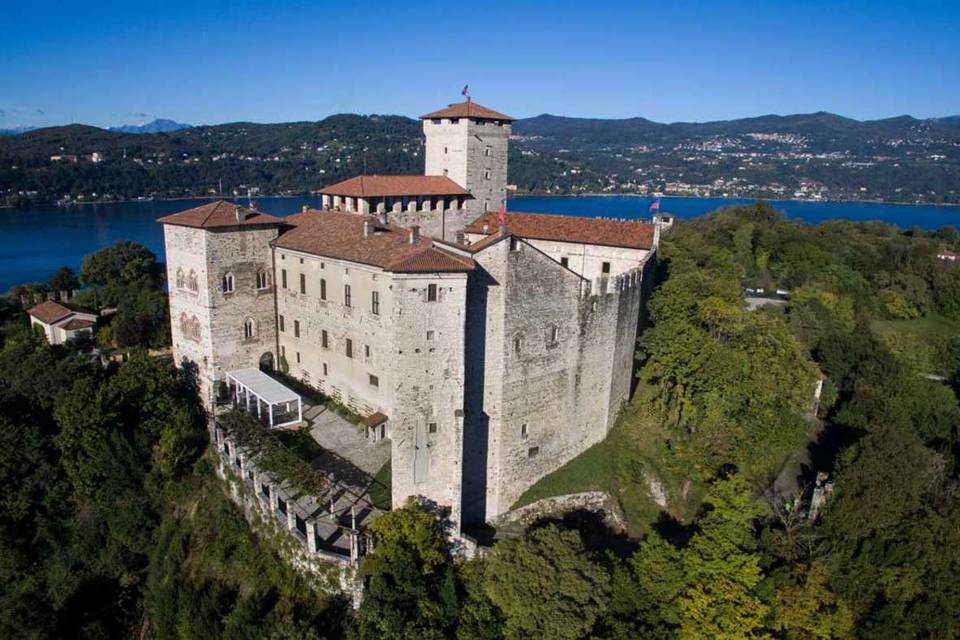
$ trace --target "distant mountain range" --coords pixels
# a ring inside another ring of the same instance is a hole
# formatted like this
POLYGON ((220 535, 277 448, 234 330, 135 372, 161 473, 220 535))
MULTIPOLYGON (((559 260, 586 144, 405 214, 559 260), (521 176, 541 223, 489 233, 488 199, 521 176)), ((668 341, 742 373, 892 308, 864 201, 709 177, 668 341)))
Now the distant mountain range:
POLYGON ((109 130, 122 133, 135 134, 169 133, 184 129, 191 128, 192 125, 181 123, 168 119, 156 119, 143 125, 126 125, 115 127, 110 127, 109 130))
MULTIPOLYGON (((864 122, 825 112, 698 123, 659 123, 643 118, 613 120, 574 118, 546 114, 514 122, 508 179, 518 192, 557 194, 600 193, 659 193, 691 196, 871 200, 903 202, 960 203, 960 116, 926 119, 904 116, 864 122)), ((244 193, 253 188, 264 194, 303 194, 367 169, 369 173, 421 173, 423 166, 422 130, 419 121, 399 116, 340 114, 319 121, 269 124, 239 123, 195 127, 167 120, 106 130, 82 125, 44 128, 0 138, 0 203, 94 199, 162 198, 244 193)))

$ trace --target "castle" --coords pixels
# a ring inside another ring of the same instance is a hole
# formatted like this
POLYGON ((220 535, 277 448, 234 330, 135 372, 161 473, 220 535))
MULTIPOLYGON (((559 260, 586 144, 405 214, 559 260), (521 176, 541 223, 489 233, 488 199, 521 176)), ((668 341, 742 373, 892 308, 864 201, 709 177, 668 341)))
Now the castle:
POLYGON ((196 365, 203 395, 209 401, 230 370, 277 367, 367 417, 369 439, 390 438, 393 504, 418 495, 448 508, 455 523, 484 522, 507 510, 529 486, 605 437, 631 390, 633 360, 645 279, 656 253, 660 229, 652 223, 498 211, 507 191, 507 154, 512 118, 468 101, 422 116, 426 145, 425 176, 359 176, 321 189, 322 207, 280 218, 221 200, 163 218, 175 361, 196 365))

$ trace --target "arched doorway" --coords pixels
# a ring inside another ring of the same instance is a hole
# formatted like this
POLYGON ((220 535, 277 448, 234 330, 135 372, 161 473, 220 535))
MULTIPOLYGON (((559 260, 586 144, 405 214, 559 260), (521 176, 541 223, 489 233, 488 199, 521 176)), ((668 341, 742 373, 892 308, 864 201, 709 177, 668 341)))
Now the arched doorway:
POLYGON ((261 371, 268 372, 272 372, 274 369, 274 357, 272 352, 266 352, 262 354, 259 360, 259 367, 261 371))

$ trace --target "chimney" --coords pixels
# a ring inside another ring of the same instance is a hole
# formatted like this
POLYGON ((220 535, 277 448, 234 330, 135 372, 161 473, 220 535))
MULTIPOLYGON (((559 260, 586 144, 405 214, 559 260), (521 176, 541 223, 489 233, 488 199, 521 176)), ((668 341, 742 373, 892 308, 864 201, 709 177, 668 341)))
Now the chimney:
POLYGON ((370 219, 365 219, 363 227, 363 236, 366 238, 370 236, 372 232, 372 225, 370 219))
POLYGON ((420 237, 420 226, 414 225, 409 228, 409 240, 410 244, 415 244, 419 241, 420 237))
POLYGON ((488 234, 489 232, 489 224, 484 224, 483 227, 483 232, 484 234, 488 234))
POLYGON ((246 218, 246 212, 240 207, 238 205, 235 209, 235 214, 237 222, 243 222, 246 218))
POLYGON ((304 204, 303 206, 302 204, 302 213, 306 213, 308 212, 310 208, 308 205, 304 204))
POLYGON ((464 231, 461 230, 456 232, 456 243, 459 244, 465 244, 465 235, 464 231))

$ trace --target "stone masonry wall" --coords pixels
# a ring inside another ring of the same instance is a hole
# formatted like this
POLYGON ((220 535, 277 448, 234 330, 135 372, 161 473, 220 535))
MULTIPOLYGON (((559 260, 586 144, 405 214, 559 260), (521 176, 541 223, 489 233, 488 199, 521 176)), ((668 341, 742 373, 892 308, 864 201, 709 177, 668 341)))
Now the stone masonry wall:
POLYGON ((481 491, 474 476, 465 479, 465 512, 474 520, 482 512, 487 520, 507 510, 528 487, 605 437, 620 407, 629 396, 632 377, 633 350, 642 295, 640 269, 592 283, 585 281, 525 241, 517 241, 512 251, 509 239, 482 250, 476 257, 483 269, 477 276, 487 281, 472 288, 471 315, 482 298, 486 314, 482 363, 478 363, 479 354, 471 350, 468 370, 473 376, 482 371, 484 383, 478 390, 475 379, 468 379, 468 423, 465 436, 465 466, 470 469, 477 457, 486 457, 485 485, 481 491), (478 394, 482 394, 482 408, 477 412, 478 394))

